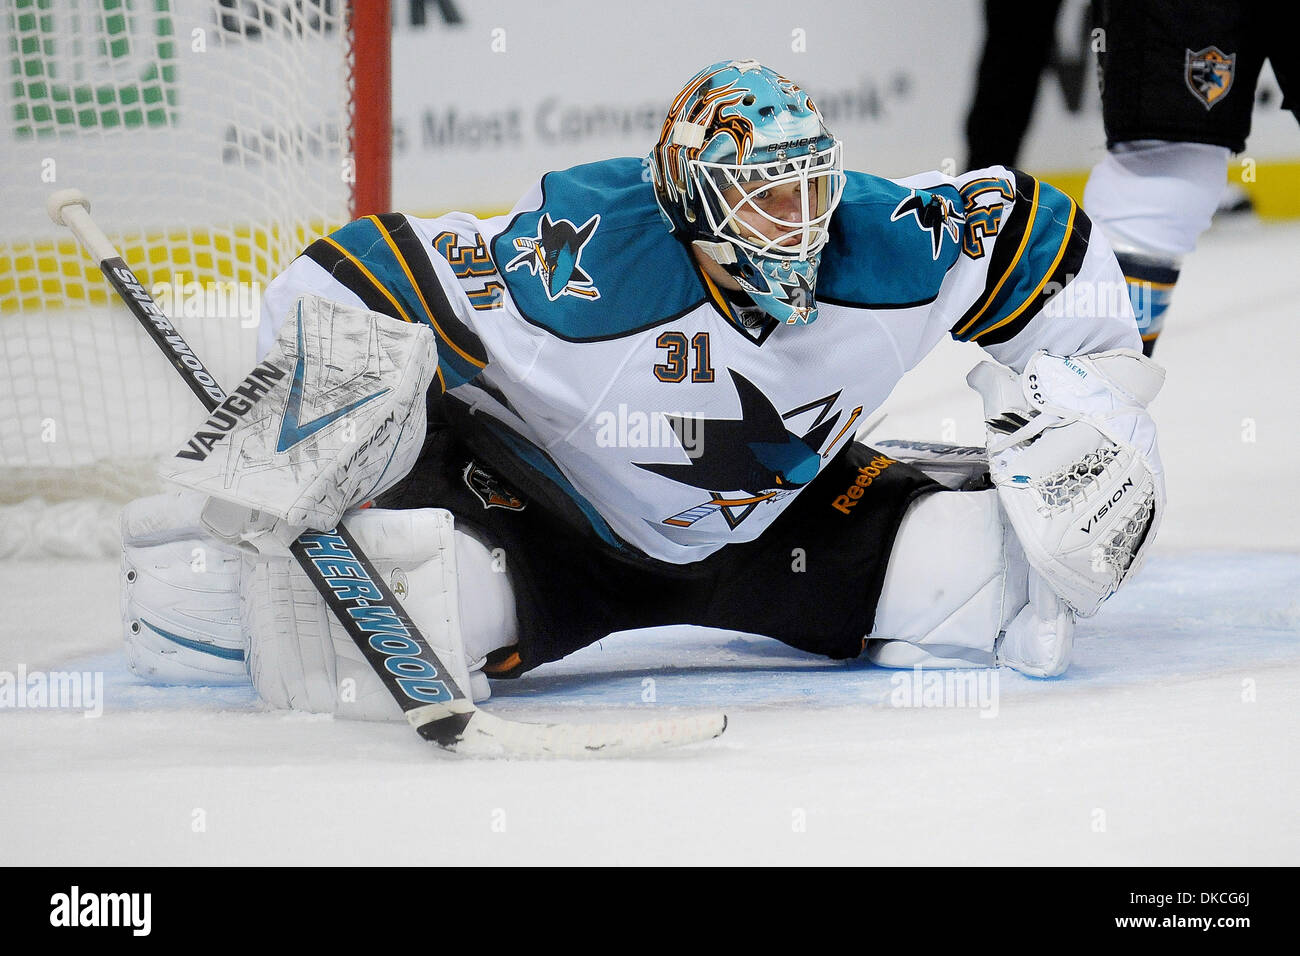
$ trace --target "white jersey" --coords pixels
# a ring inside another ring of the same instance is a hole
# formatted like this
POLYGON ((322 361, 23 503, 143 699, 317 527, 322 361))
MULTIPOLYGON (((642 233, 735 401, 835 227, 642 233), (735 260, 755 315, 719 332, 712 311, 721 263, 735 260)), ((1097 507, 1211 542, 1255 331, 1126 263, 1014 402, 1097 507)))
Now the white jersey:
POLYGON ((439 347, 438 389, 465 414, 457 418, 508 454, 513 471, 499 477, 550 485, 607 545, 678 564, 697 561, 732 543, 754 540, 847 443, 896 385, 945 335, 978 343, 1000 362, 1019 369, 1036 349, 1069 355, 1141 345, 1122 276, 1106 242, 1075 203, 1061 192, 1018 171, 995 167, 952 178, 934 172, 895 182, 851 171, 823 255, 816 291, 820 317, 811 325, 787 327, 736 306, 699 271, 686 247, 668 233, 637 158, 604 161, 545 175, 508 215, 482 220, 458 212, 429 221, 395 214, 361 219, 315 243, 266 289, 261 337, 264 352, 296 297, 308 291, 434 327, 439 347))

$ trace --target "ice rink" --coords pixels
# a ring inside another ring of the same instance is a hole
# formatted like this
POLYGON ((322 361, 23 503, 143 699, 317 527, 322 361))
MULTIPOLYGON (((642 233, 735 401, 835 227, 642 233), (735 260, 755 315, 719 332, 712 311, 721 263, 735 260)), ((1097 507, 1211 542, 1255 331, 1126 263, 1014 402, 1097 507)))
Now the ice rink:
MULTIPOLYGON (((497 683, 488 710, 522 720, 637 720, 658 712, 724 708, 731 724, 722 739, 648 759, 477 762, 437 753, 402 725, 360 724, 266 710, 250 689, 157 688, 131 677, 121 657, 115 561, 11 561, 0 564, 11 597, 0 627, 0 671, 71 670, 104 673, 103 716, 53 710, 0 710, 0 858, 9 864, 975 864, 1297 864, 1300 856, 1295 796, 1300 790, 1300 521, 1294 488, 1300 469, 1300 224, 1263 225, 1247 216, 1221 220, 1187 261, 1157 357, 1169 373, 1154 407, 1168 479, 1169 508, 1153 556, 1138 578, 1077 631, 1074 665, 1063 678, 1040 682, 1009 672, 985 672, 972 706, 929 707, 912 674, 815 658, 759 637, 689 629, 621 634, 511 683, 497 683)), ((948 342, 895 391, 875 437, 983 443, 978 400, 963 382, 981 350, 948 342)))

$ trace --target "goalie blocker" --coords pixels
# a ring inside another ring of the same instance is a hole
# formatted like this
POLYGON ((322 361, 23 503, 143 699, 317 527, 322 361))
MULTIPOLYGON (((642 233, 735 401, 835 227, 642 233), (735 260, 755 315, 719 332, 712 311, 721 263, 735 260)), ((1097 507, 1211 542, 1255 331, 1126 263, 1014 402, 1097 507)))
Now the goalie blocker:
POLYGON ((312 295, 300 296, 269 353, 160 469, 160 476, 211 497, 202 522, 211 533, 231 543, 280 553, 305 530, 330 531, 348 509, 370 500, 407 474, 420 449, 426 428, 424 397, 436 367, 436 349, 430 329, 312 295))

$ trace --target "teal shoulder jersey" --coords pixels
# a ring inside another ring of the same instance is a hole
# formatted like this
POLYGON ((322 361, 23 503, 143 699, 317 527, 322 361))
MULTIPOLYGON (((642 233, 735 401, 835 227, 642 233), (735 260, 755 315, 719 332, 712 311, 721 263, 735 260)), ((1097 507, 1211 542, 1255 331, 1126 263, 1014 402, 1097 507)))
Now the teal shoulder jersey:
POLYGON ((363 218, 312 244, 266 291, 260 342, 265 351, 297 296, 310 292, 432 327, 438 340, 437 387, 467 407, 495 434, 530 487, 543 480, 574 504, 591 531, 611 546, 672 563, 695 562, 729 544, 754 540, 846 444, 902 377, 945 335, 980 344, 1002 363, 1020 368, 1038 348, 1065 355, 1140 346, 1123 278, 1105 241, 1069 196, 1021 172, 996 166, 954 177, 931 173, 897 181, 851 172, 825 248, 816 293, 821 315, 811 326, 784 326, 739 311, 696 267, 687 249, 667 232, 640 159, 623 157, 547 173, 507 215, 482 220, 459 212, 431 220, 395 214, 363 218))

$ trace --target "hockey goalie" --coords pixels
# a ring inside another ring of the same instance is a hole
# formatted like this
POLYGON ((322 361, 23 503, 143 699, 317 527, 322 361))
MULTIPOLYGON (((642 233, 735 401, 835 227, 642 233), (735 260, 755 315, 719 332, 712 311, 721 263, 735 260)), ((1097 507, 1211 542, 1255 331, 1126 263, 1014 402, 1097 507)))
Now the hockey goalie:
POLYGON ((135 502, 123 514, 125 646, 135 674, 164 683, 249 681, 272 705, 374 720, 401 715, 283 545, 301 531, 344 521, 467 694, 484 700, 493 680, 516 678, 619 630, 690 624, 763 635, 832 659, 865 656, 882 667, 1006 667, 1040 678, 1062 674, 1070 664, 1075 616, 1091 614, 1139 569, 1164 513, 1164 480, 1149 406, 1164 373, 1144 355, 1121 272, 1105 239, 1069 196, 1023 172, 1002 167, 893 180, 843 169, 842 147, 801 87, 750 59, 711 64, 676 94, 648 159, 614 158, 544 175, 507 216, 367 216, 313 243, 266 289, 260 345, 267 371, 240 413, 210 418, 166 468, 186 490, 135 502), (945 334, 988 352, 967 380, 984 398, 987 449, 857 441, 857 429, 945 334))

